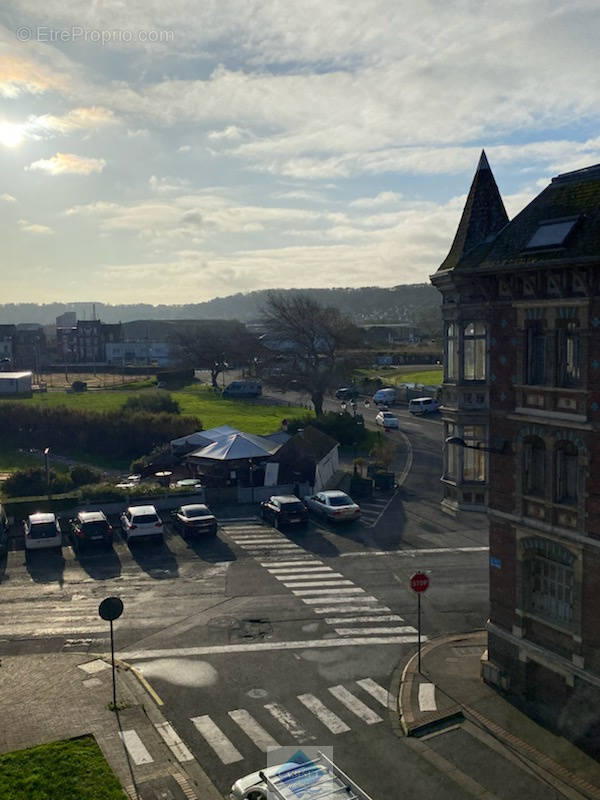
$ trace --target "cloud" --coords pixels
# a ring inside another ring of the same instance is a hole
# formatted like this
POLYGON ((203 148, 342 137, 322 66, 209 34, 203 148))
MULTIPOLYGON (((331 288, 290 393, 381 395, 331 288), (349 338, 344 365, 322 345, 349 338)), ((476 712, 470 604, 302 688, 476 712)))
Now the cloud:
POLYGON ((54 132, 63 134, 70 133, 74 131, 92 129, 115 124, 117 120, 113 111, 102 107, 95 106, 76 108, 61 116, 47 114, 36 117, 32 117, 28 120, 27 127, 34 132, 52 133, 54 132))
POLYGON ((398 201, 402 199, 402 194, 390 191, 384 191, 373 197, 362 197, 350 202, 349 206, 353 207, 366 208, 390 205, 395 205, 398 201))
POLYGON ((192 148, 191 147, 190 145, 183 145, 178 148, 178 152, 190 152, 192 148))
POLYGON ((8 98, 18 98, 22 93, 39 94, 47 91, 64 87, 65 83, 63 79, 35 60, 8 54, 0 55, 0 96, 8 98))
POLYGON ((12 203, 17 203, 17 201, 15 197, 7 193, 4 193, 0 195, 0 200, 7 203, 14 204, 12 203))
POLYGON ((88 175, 102 172, 106 164, 104 159, 82 157, 74 154, 56 153, 57 154, 49 159, 41 159, 30 164, 25 170, 39 170, 52 175, 69 174, 88 175))
POLYGON ((22 231, 27 233, 40 234, 52 234, 54 233, 53 229, 47 226, 30 222, 24 219, 19 219, 18 224, 22 231))
POLYGON ((223 139, 228 140, 232 140, 242 138, 247 132, 235 125, 231 125, 223 130, 209 132, 207 137, 213 140, 219 140, 223 139))

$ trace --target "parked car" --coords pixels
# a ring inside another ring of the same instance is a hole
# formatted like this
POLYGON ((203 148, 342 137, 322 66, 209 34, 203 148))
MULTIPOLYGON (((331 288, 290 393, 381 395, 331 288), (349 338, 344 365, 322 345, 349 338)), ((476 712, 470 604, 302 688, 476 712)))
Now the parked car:
POLYGON ((271 522, 277 528, 290 524, 302 524, 308 522, 308 510, 303 502, 293 495, 277 495, 271 497, 261 503, 261 515, 264 520, 271 522))
POLYGON ((335 398, 341 401, 346 401, 356 399, 359 395, 359 390, 352 386, 339 388, 335 393, 335 398))
POLYGON ((375 405, 379 405, 383 404, 388 405, 395 403, 397 396, 397 392, 396 388, 392 387, 388 387, 386 388, 382 388, 376 391, 373 396, 372 400, 375 405))
POLYGON ((262 393, 262 385, 256 381, 232 381, 223 391, 223 397, 259 397, 262 393))
POLYGON ((162 521, 153 505, 146 505, 144 506, 133 506, 128 508, 121 516, 121 521, 122 535, 127 543, 146 539, 163 540, 163 525, 162 521))
POLYGON ((441 404, 437 399, 429 397, 422 397, 420 398, 416 398, 409 401, 408 410, 414 414, 423 414, 437 412, 440 408, 441 404))
POLYGON ((334 522, 354 520, 360 518, 360 507, 344 492, 337 490, 325 490, 314 495, 305 497, 304 500, 309 509, 319 516, 334 522))
POLYGON ((0 557, 6 554, 8 550, 8 537, 9 525, 7 516, 5 510, 0 503, 0 557))
POLYGON ((174 526, 182 535, 184 539, 189 539, 199 535, 216 535, 218 524, 216 518, 205 504, 191 504, 181 506, 177 509, 171 512, 174 520, 174 526))
POLYGON ((74 549, 79 552, 90 547, 101 545, 107 550, 111 548, 113 544, 113 529, 102 511, 80 511, 75 518, 70 520, 70 538, 74 549))
POLYGON ((375 420, 376 424, 381 426, 386 429, 395 428, 395 429, 399 428, 399 422, 397 416, 390 412, 386 410, 382 410, 376 415, 375 420))
POLYGON ((54 513, 39 513, 30 514, 23 523, 26 557, 30 551, 41 549, 55 549, 60 552, 62 548, 62 532, 58 521, 54 513))

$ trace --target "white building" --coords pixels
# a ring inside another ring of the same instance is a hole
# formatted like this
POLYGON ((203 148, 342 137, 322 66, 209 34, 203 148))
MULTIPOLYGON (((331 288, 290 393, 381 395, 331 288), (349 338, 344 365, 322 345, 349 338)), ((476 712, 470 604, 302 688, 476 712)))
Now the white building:
POLYGON ((113 365, 136 365, 169 366, 171 362, 170 346, 168 342, 141 340, 106 343, 106 362, 113 365))
POLYGON ((13 394, 31 394, 32 390, 32 371, 25 371, 23 372, 0 372, 0 395, 13 394))

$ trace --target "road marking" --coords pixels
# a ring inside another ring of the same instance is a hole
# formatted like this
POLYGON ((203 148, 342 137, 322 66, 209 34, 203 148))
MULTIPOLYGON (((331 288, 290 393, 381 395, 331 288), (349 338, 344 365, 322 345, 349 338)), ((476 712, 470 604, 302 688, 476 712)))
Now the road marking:
POLYGON ((191 718, 191 721, 198 731, 204 738, 222 762, 224 764, 229 764, 234 763, 243 759, 243 757, 221 730, 211 719, 208 715, 191 718))
MULTIPOLYGON (((320 602, 337 603, 342 604, 353 598, 343 597, 318 597, 316 598, 302 598, 303 602, 308 605, 317 604, 320 602)), ((376 598, 371 596, 363 597, 365 596, 358 596, 353 599, 361 602, 368 602, 377 603, 380 601, 376 598)), ((355 590, 347 590, 337 590, 335 594, 340 594, 348 592, 355 593, 355 590)), ((333 589, 329 592, 325 591, 324 594, 330 594, 334 593, 333 589)), ((362 588, 360 591, 363 592, 362 588)))
POLYGON ((489 551, 489 546, 467 546, 463 547, 427 548, 386 551, 356 552, 341 553, 339 557, 347 557, 382 556, 390 556, 413 557, 423 555, 428 555, 460 553, 472 553, 489 551))
POLYGON ((276 703, 268 703, 264 707, 298 742, 303 743, 314 740, 316 738, 309 734, 304 730, 299 722, 283 707, 276 703))
MULTIPOLYGON (((367 616, 357 617, 342 617, 326 618, 325 620, 326 624, 332 625, 336 625, 348 623, 377 622, 398 622, 403 621, 403 618, 397 615, 390 614, 392 615, 367 616)), ((369 611, 374 610, 369 607, 367 607, 369 611)))
POLYGON ((233 720, 241 729, 256 745, 261 751, 266 753, 270 747, 278 747, 280 746, 276 741, 254 718, 246 709, 238 709, 237 710, 229 711, 229 715, 233 720))
POLYGON ((146 748, 135 730, 119 731, 119 736, 123 742, 130 756, 136 765, 152 763, 154 760, 146 748))
POLYGON ((332 733, 337 734, 349 731, 350 727, 333 712, 329 709, 317 698, 311 694, 304 694, 297 697, 332 733))
POLYGON ((332 687, 329 687, 330 693, 349 710, 361 719, 368 725, 375 724, 382 721, 381 717, 373 711, 354 695, 341 685, 332 687))
POLYGON ((371 678, 357 680, 356 683, 385 707, 388 708, 388 703, 389 695, 388 690, 381 686, 371 678))
POLYGON ((155 726, 160 735, 171 750, 179 762, 185 762, 193 760, 193 757, 189 750, 176 732, 168 722, 156 723, 155 726))
POLYGON ((435 698, 435 685, 431 683, 421 683, 419 686, 418 695, 419 709, 424 712, 437 710, 437 706, 435 698))
MULTIPOLYGON (((388 607, 374 607, 370 605, 363 606, 361 605, 355 605, 351 606, 347 606, 344 608, 340 608, 336 606, 331 606, 315 608, 311 609, 317 614, 338 613, 378 612, 388 612, 392 609, 388 607)), ((363 599, 370 599, 368 598, 360 598, 363 599)))
POLYGON ((313 559, 311 560, 304 560, 282 561, 264 562, 260 562, 260 565, 264 567, 281 567, 303 565, 320 565, 323 563, 318 560, 313 559))
POLYGON ((342 636, 367 635, 384 635, 417 633, 415 628, 411 626, 402 626, 400 627, 380 627, 358 628, 335 628, 336 633, 342 636))
POLYGON ((293 566, 295 567, 281 568, 266 567, 269 573, 275 575, 284 574, 307 573, 333 571, 333 568, 328 566, 319 566, 303 567, 293 566))
MULTIPOLYGON (((347 579, 322 581, 317 579, 310 581, 297 581, 291 582, 286 580, 283 585, 290 588, 321 587, 352 586, 354 585, 352 581, 347 579)), ((343 576, 339 575, 341 579, 343 576)))
POLYGON ((269 543, 261 544, 254 541, 251 545, 249 544, 247 548, 248 550, 253 549, 259 550, 270 549, 287 550, 296 549, 300 550, 297 544, 289 543, 269 543))
MULTIPOLYGON (((127 651, 117 654, 120 659, 129 661, 173 657, 185 657, 278 650, 315 649, 346 646, 372 646, 378 644, 411 644, 417 642, 417 636, 409 635, 405 636, 391 636, 324 639, 302 640, 279 642, 274 641, 264 642, 252 642, 235 644, 182 648, 158 649, 143 651, 127 651)), ((427 637, 422 636, 422 641, 427 641, 427 637)))
POLYGON ((297 596, 312 595, 314 594, 322 596, 331 595, 361 595, 366 593, 365 590, 359 587, 353 588, 318 589, 298 589, 292 590, 292 593, 297 596))
POLYGON ((272 543, 278 544, 282 544, 286 543, 284 539, 277 537, 256 537, 246 538, 242 539, 238 537, 230 537, 234 542, 242 546, 257 544, 272 543))
POLYGON ((411 470, 413 461, 413 449, 410 440, 403 431, 399 430, 398 432, 404 443, 407 449, 406 463, 401 473, 396 482, 397 486, 400 487, 404 484, 411 470))

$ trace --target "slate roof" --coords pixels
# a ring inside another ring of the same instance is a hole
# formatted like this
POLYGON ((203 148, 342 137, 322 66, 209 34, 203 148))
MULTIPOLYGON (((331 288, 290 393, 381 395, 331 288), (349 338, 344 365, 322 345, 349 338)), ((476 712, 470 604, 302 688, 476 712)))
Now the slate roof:
POLYGON ((337 440, 327 434, 312 426, 308 426, 301 432, 296 433, 281 449, 274 460, 279 460, 284 458, 288 460, 296 459, 301 460, 309 459, 317 464, 338 445, 337 440))
POLYGON ((500 230, 505 227, 509 220, 499 191, 484 150, 483 149, 480 158, 454 240, 447 256, 440 266, 438 271, 453 269, 462 261, 463 257, 475 248, 490 242, 500 230))

